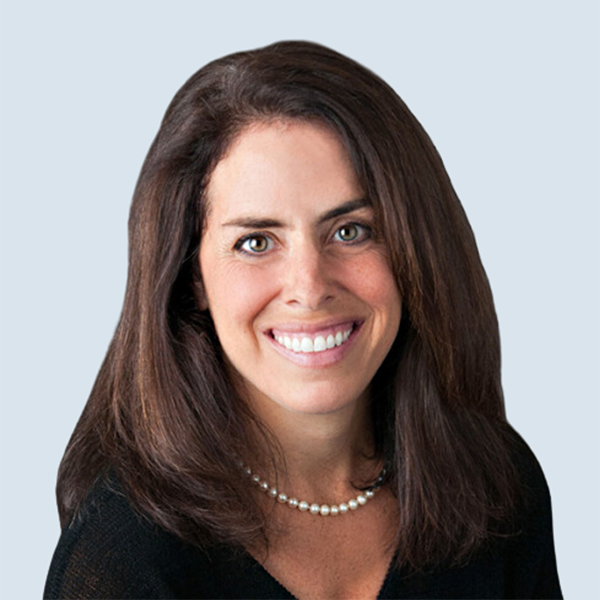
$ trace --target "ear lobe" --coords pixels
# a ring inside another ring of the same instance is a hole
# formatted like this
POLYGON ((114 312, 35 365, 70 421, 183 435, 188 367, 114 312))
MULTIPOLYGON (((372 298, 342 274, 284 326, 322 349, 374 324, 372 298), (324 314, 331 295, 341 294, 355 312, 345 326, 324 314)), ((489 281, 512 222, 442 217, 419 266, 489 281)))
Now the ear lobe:
POLYGON ((209 305, 204 286, 201 277, 196 277, 194 283, 194 295, 196 303, 198 310, 202 311, 206 311, 209 309, 209 305))
POLYGON ((197 306, 200 311, 206 311, 209 309, 209 305, 204 288, 201 282, 197 282, 195 294, 197 306))
POLYGON ((199 256, 199 247, 197 248, 198 255, 195 256, 194 263, 192 269, 192 284, 194 297, 198 310, 202 312, 209 309, 209 305, 203 281, 199 256))
POLYGON ((205 295, 203 293, 198 299, 197 301, 199 310, 202 311, 207 311, 209 308, 208 302, 205 295))

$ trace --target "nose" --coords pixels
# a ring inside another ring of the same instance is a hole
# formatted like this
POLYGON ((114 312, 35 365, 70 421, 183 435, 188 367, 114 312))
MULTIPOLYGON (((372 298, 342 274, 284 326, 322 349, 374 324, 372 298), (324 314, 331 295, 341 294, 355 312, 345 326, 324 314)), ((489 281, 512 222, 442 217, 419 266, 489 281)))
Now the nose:
POLYGON ((285 303, 289 305, 310 310, 316 310, 334 298, 335 294, 335 279, 332 265, 329 264, 328 257, 321 253, 318 247, 310 243, 306 243, 291 252, 284 266, 284 287, 283 291, 285 303))

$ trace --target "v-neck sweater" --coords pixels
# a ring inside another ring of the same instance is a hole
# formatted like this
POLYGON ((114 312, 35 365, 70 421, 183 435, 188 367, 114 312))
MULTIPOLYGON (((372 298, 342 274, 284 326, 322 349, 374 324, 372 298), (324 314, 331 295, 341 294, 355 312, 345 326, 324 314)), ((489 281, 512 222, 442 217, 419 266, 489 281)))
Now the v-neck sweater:
MULTIPOLYGON (((98 485, 90 491, 78 518, 71 521, 63 530, 51 563, 43 598, 112 599, 188 598, 219 599, 294 599, 292 594, 243 549, 216 544, 202 549, 184 542, 141 516, 131 505, 115 482, 98 485)), ((529 501, 519 516, 518 534, 483 548, 466 566, 426 570, 413 575, 392 562, 377 598, 382 599, 413 598, 479 599, 488 598, 562 598, 557 571, 553 539, 550 496, 542 470, 530 450, 524 445, 519 460, 529 501)))

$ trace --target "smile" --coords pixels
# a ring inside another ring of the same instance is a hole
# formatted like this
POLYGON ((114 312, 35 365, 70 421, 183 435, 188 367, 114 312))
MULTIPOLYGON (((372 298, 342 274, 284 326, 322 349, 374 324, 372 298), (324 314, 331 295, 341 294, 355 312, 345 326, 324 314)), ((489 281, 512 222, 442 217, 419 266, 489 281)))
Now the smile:
POLYGON ((302 331, 294 332, 275 329, 271 330, 271 337, 282 347, 295 353, 301 354, 318 353, 341 346, 347 342, 356 327, 357 323, 351 322, 313 332, 302 331))

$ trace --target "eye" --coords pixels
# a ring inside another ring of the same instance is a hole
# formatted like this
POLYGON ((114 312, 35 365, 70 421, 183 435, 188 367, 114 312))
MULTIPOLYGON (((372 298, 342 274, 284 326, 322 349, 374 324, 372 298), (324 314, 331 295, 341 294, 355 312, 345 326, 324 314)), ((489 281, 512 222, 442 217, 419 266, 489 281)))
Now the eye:
POLYGON ((235 249, 247 254, 261 254, 271 249, 272 245, 271 239, 264 235, 254 234, 253 235, 245 236, 238 241, 235 246, 235 249))
POLYGON ((371 229, 367 226, 357 223, 348 223, 337 229, 334 235, 334 238, 339 241, 347 243, 355 243, 360 242, 370 237, 371 229))

